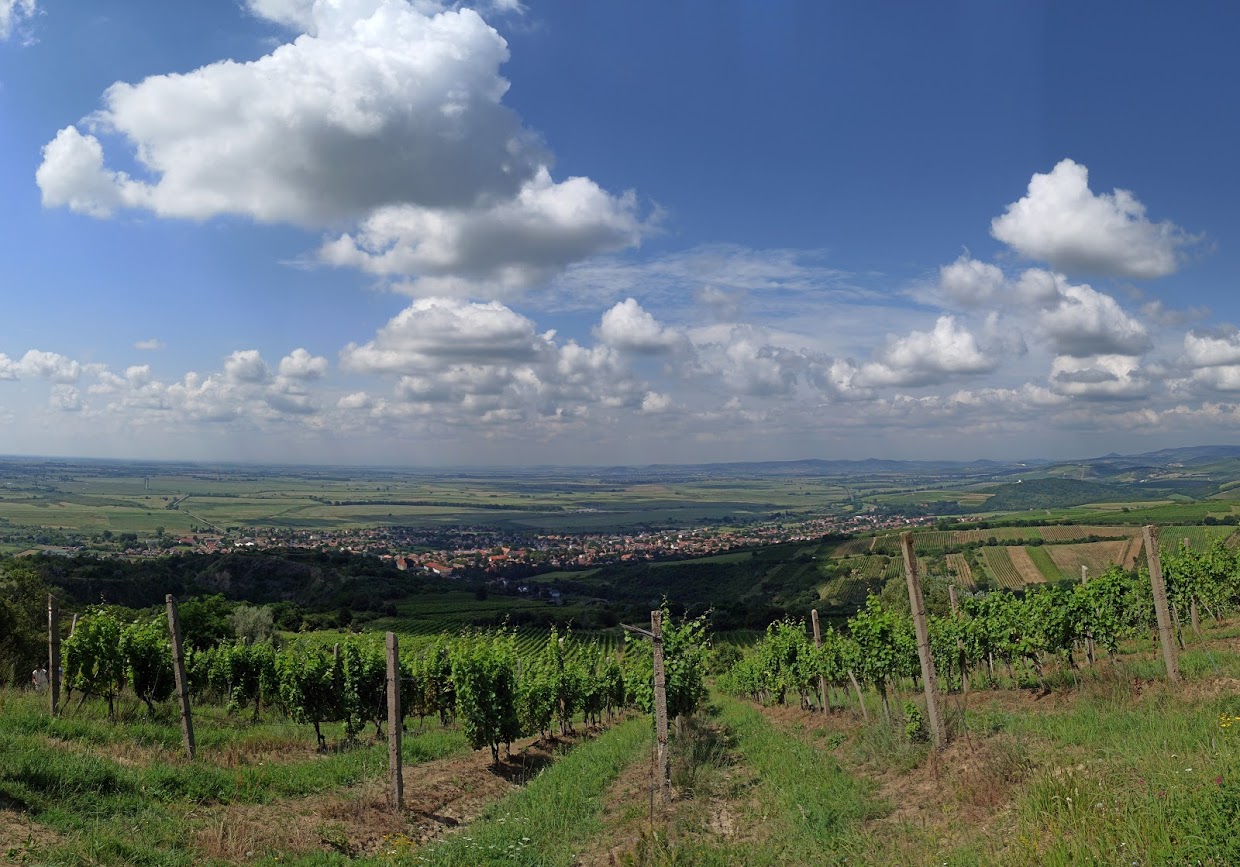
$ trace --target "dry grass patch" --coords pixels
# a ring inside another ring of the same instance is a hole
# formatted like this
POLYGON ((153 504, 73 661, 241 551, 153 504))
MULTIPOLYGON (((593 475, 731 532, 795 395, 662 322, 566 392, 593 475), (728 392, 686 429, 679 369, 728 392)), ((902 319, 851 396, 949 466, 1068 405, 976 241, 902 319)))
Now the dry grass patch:
MULTIPOLYGON (((518 788, 554 760, 557 754, 585 736, 579 733, 547 742, 527 738, 496 766, 491 765, 489 750, 405 767, 404 814, 395 814, 389 803, 385 779, 374 780, 334 793, 282 800, 268 804, 234 804, 195 810, 194 849, 205 858, 234 863, 285 853, 335 852, 350 857, 376 855, 397 842, 403 846, 425 844, 475 820, 487 806, 518 788)), ((245 753, 244 758, 251 764, 255 754, 245 753)))
POLYGON ((0 865, 39 863, 36 859, 39 851, 45 847, 52 846, 60 842, 61 838, 57 832, 33 820, 24 811, 11 808, 4 798, 0 796, 0 865))

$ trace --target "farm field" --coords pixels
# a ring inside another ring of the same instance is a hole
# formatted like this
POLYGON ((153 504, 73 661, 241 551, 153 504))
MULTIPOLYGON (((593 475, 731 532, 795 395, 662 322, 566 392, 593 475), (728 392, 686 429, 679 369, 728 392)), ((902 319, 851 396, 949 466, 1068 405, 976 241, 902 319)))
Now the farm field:
POLYGON ((1121 562, 1129 543, 1124 542, 1101 542, 1046 546, 1046 551, 1058 569, 1066 578, 1079 579, 1082 566, 1088 570, 1087 575, 1098 575, 1111 565, 1121 562))
POLYGON ((726 480, 688 473, 656 483, 642 479, 639 472, 605 474, 567 470, 539 472, 460 471, 444 472, 366 468, 296 468, 57 461, 0 462, 0 520, 16 526, 94 533, 105 531, 151 533, 161 526, 172 532, 189 532, 191 527, 217 528, 342 529, 385 525, 416 526, 483 525, 510 530, 603 531, 650 525, 685 526, 706 522, 747 523, 779 513, 826 514, 849 508, 849 488, 817 479, 742 477, 726 480))

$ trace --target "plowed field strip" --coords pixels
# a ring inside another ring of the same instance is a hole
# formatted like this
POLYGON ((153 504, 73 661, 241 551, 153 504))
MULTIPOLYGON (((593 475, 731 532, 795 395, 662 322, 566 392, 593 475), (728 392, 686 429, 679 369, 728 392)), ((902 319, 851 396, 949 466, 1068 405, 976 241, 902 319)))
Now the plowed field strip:
POLYGON ((1021 546, 1010 546, 1005 549, 1013 567, 1019 575, 1023 585, 1045 583, 1046 579, 1037 565, 1031 558, 1025 547, 1021 546))

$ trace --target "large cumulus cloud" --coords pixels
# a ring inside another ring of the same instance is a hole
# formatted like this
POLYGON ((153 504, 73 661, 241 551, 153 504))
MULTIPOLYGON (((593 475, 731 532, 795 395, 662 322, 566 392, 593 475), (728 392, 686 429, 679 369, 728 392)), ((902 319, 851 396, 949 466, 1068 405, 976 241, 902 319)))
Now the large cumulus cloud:
POLYGON ((154 75, 136 83, 118 82, 105 91, 100 111, 63 129, 45 146, 36 177, 45 204, 104 218, 123 208, 145 209, 164 217, 203 219, 226 215, 333 231, 318 253, 327 263, 354 266, 385 277, 409 277, 399 285, 417 295, 522 289, 587 256, 636 245, 649 227, 633 194, 612 195, 584 176, 554 181, 549 151, 502 100, 509 84, 498 71, 509 55, 506 41, 470 8, 445 9, 405 0, 254 0, 251 11, 301 32, 294 40, 251 62, 218 61, 186 73, 154 75), (111 169, 105 152, 115 148, 132 152, 135 172, 111 169))
POLYGON ((1093 194, 1088 185, 1088 168, 1066 158, 1046 174, 1033 174, 1026 196, 1008 206, 1004 214, 992 220, 991 234, 1027 258, 1044 261, 1061 270, 1109 274, 1141 279, 1163 277, 1176 271, 1181 250, 1195 240, 1172 222, 1152 222, 1147 218, 1145 206, 1129 191, 1118 189, 1109 194, 1093 194))

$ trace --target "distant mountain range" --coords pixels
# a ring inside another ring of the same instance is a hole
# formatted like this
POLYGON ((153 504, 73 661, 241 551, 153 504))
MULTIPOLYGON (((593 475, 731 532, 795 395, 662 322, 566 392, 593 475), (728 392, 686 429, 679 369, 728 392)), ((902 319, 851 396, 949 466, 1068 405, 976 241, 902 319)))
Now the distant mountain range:
POLYGON ((1240 445, 1208 445, 1166 449, 1132 455, 1111 454, 1089 458, 1057 461, 1034 459, 1011 461, 892 460, 888 459, 839 460, 809 459, 785 461, 738 462, 694 464, 655 464, 643 466, 618 466, 598 469, 597 474, 615 477, 641 475, 686 477, 695 475, 734 476, 848 476, 853 477, 890 474, 914 476, 947 474, 960 476, 1003 475, 1014 473, 1061 475, 1074 468, 1089 467, 1095 477, 1104 478, 1144 468, 1160 471, 1178 468, 1190 469, 1232 461, 1240 462, 1240 445))

